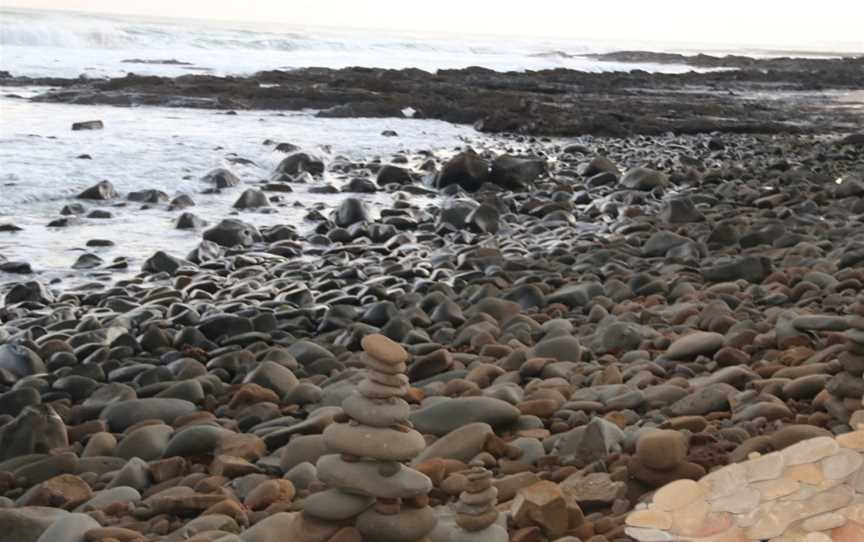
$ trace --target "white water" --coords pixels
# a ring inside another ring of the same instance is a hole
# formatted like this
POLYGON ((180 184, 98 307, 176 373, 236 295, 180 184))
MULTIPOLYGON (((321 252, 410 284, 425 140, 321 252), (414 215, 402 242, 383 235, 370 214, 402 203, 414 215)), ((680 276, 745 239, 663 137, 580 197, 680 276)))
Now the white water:
MULTIPOLYGON (((59 216, 60 209, 84 189, 102 180, 110 180, 121 194, 144 189, 160 189, 172 197, 189 193, 197 205, 189 210, 212 224, 232 213, 232 205, 245 187, 232 188, 216 196, 201 193, 209 186, 199 178, 216 167, 228 167, 250 186, 268 177, 285 154, 273 150, 273 145, 263 145, 265 139, 292 143, 328 159, 341 155, 356 159, 388 158, 403 149, 445 150, 453 148, 473 136, 471 128, 439 122, 402 119, 328 119, 325 126, 310 113, 287 113, 267 111, 243 112, 235 116, 214 112, 169 108, 139 109, 31 103, 0 97, 3 123, 0 137, 0 223, 11 221, 25 230, 15 233, 0 233, 0 253, 12 260, 25 260, 50 277, 63 276, 83 250, 88 239, 111 239, 116 247, 94 251, 107 262, 119 255, 130 257, 136 270, 143 259, 159 249, 183 257, 200 241, 200 232, 172 229, 179 211, 168 211, 165 204, 144 210, 136 203, 80 201, 89 209, 105 209, 115 216, 109 220, 83 218, 83 224, 64 228, 46 228, 46 224, 59 216), (103 119, 105 130, 72 132, 69 125, 76 120, 103 119), (255 166, 231 164, 227 159, 232 153, 255 162, 255 166), (397 130, 399 137, 382 137, 382 130, 397 130), (75 158, 86 152, 93 160, 75 158)), ((330 209, 344 196, 309 194, 309 185, 293 184, 294 193, 281 194, 286 205, 273 214, 241 211, 240 218, 256 225, 287 223, 303 227, 302 218, 308 210, 290 206, 298 200, 307 207, 319 203, 330 209)), ((360 195, 374 208, 392 201, 389 195, 360 195)), ((327 178, 338 186, 343 179, 327 178)), ((16 278, 6 275, 0 281, 16 278)))
POLYGON ((141 74, 176 75, 188 73, 247 74, 266 69, 286 69, 311 66, 338 68, 353 66, 392 68, 419 68, 427 70, 481 66, 498 70, 568 68, 589 71, 626 71, 637 68, 652 71, 676 73, 693 69, 685 65, 635 64, 596 61, 577 55, 627 49, 681 51, 706 50, 698 44, 682 44, 631 42, 604 43, 598 41, 488 37, 436 37, 376 31, 353 31, 272 25, 144 18, 53 12, 0 9, 0 68, 15 75, 77 77, 82 74, 91 77, 121 76, 130 71, 141 74), (122 62, 129 59, 176 60, 189 65, 142 64, 122 62))

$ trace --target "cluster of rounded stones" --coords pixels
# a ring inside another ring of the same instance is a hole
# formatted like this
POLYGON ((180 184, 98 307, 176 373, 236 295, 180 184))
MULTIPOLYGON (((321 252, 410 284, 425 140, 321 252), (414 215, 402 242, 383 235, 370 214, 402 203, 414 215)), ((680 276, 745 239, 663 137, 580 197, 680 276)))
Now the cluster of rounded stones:
POLYGON ((323 436, 326 447, 332 454, 320 457, 316 465, 319 479, 328 489, 310 496, 304 501, 304 514, 319 519, 354 524, 364 539, 386 542, 412 542, 423 540, 435 528, 436 520, 428 495, 433 483, 427 476, 404 465, 425 449, 425 439, 408 421, 410 411, 408 403, 402 398, 410 388, 405 373, 408 354, 399 344, 382 335, 367 335, 361 342, 364 353, 364 362, 368 371, 365 379, 358 386, 359 393, 350 396, 341 403, 344 415, 325 429, 323 436))
POLYGON ((480 462, 473 464, 466 474, 468 483, 454 506, 456 524, 459 528, 453 531, 450 537, 450 542, 507 542, 509 538, 506 529, 497 524, 499 512, 496 508, 498 490, 493 485, 493 477, 491 472, 484 468, 480 462))
POLYGON ((845 332, 846 342, 846 351, 841 353, 839 357, 843 370, 832 377, 827 384, 826 389, 829 396, 825 403, 825 409, 835 417, 847 422, 854 427, 860 423, 864 423, 864 411, 862 411, 862 395, 864 395, 864 314, 855 314, 847 317, 846 321, 849 327, 845 332))

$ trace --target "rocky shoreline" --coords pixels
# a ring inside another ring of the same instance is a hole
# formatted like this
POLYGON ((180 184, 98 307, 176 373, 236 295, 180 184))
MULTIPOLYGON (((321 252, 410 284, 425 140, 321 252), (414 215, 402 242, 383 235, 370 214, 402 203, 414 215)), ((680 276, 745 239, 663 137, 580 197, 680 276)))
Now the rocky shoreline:
MULTIPOLYGON (((303 149, 291 149, 269 180, 244 185, 227 169, 204 174, 202 188, 237 192, 236 209, 278 211, 297 182, 341 190, 346 196, 335 209, 307 208, 308 233, 290 224, 258 228, 239 215, 199 229, 202 243, 190 254, 158 251, 133 278, 62 288, 30 279, 4 287, 0 323, 0 542, 270 541, 613 542, 685 538, 715 542, 755 539, 745 530, 774 516, 760 507, 730 539, 731 515, 711 509, 670 508, 665 484, 695 482, 720 467, 789 449, 808 439, 850 434, 864 419, 864 179, 864 133, 816 132, 816 121, 800 133, 741 134, 730 128, 713 133, 563 140, 514 135, 495 137, 452 155, 406 151, 383 161, 324 160, 303 149), (361 196, 372 191, 391 195, 391 205, 373 213, 361 196)), ((228 86, 257 89, 247 98, 259 106, 265 89, 246 80, 128 78, 106 82, 79 82, 39 98, 65 101, 131 99, 145 88, 168 86, 160 95, 214 99, 228 86)), ((344 98, 359 79, 385 96, 395 81, 365 70, 306 70, 330 82, 312 101, 336 92, 344 98)), ((852 483, 852 459, 833 448, 830 472, 844 472, 835 484, 812 485, 810 497, 852 483)), ((177 207, 178 223, 198 227, 185 202, 143 190, 132 201, 177 207)), ((97 207, 131 197, 102 182, 79 195, 97 207)), ((479 81, 537 85, 539 79, 466 70, 479 81)), ((852 533, 858 516, 846 515, 829 523, 852 533)), ((800 535, 806 510, 780 530, 800 535)), ((596 83, 640 75, 578 75, 596 83)), ((735 74, 687 74, 692 80, 734 78, 735 74)), ((256 79, 301 77, 281 72, 256 79)), ((430 75, 402 73, 428 83, 430 75)))
POLYGON ((365 68, 328 69, 320 68, 262 72, 246 77, 223 77, 191 74, 174 78, 132 75, 114 79, 33 79, 0 72, 0 86, 49 86, 54 88, 30 99, 37 102, 131 106, 143 105, 231 110, 317 110, 319 116, 344 118, 413 116, 476 126, 481 132, 509 132, 545 136, 573 136, 588 135, 618 137, 671 133, 771 133, 849 131, 860 125, 860 113, 839 108, 826 93, 864 90, 864 56, 835 59, 755 59, 747 57, 686 56, 644 52, 625 52, 603 55, 604 59, 626 62, 680 62, 700 67, 735 68, 701 73, 660 74, 634 70, 630 72, 589 73, 563 69, 501 73, 479 67, 431 73, 416 69, 392 70, 365 68))

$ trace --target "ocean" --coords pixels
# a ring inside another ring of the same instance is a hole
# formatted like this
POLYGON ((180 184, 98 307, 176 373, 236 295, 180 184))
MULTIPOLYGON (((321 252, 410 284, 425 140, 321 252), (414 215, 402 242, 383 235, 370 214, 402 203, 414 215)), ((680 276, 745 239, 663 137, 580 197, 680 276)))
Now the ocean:
MULTIPOLYGON (((12 221, 24 230, 16 233, 0 232, 0 259, 28 261, 46 281, 87 277, 69 268, 83 251, 95 252, 107 262, 122 254, 132 262, 128 272, 136 272, 141 261, 160 248, 182 257, 200 241, 200 232, 173 230, 172 223, 178 214, 158 205, 146 210, 134 203, 104 205, 113 217, 105 219, 83 219, 82 224, 59 229, 45 227, 78 192, 102 180, 110 180, 121 193, 152 188, 174 195, 188 193, 198 204, 191 211, 211 222, 228 215, 239 191, 220 195, 200 195, 205 187, 199 178, 216 167, 227 167, 249 183, 267 178, 283 155, 263 141, 289 142, 329 158, 342 155, 357 159, 389 158, 400 151, 426 149, 444 153, 482 137, 471 128, 437 121, 405 119, 319 119, 311 112, 242 111, 232 117, 216 111, 146 107, 128 108, 32 103, 24 98, 45 89, 0 87, 0 224, 12 221), (105 130, 72 132, 73 121, 103 120, 105 130), (85 248, 87 239, 111 239, 116 246, 97 249, 85 248), (396 130, 399 138, 382 137, 383 130, 396 130), (252 162, 238 165, 237 156, 252 162)), ((605 43, 547 39, 433 36, 281 26, 0 9, 0 69, 17 76, 104 78, 130 73, 173 76, 194 73, 225 75, 314 66, 337 68, 348 66, 436 69, 481 66, 497 70, 568 68, 589 71, 642 70, 673 73, 692 70, 691 66, 600 62, 578 55, 626 49, 692 52, 712 50, 698 44, 605 43)), ((285 222, 303 227, 302 213, 289 205, 272 214, 243 213, 242 218, 257 225, 285 222)), ((343 196, 311 194, 301 185, 284 199, 333 208, 343 196)), ((730 47, 716 51, 766 56, 781 53, 730 47)), ((390 196, 365 196, 373 206, 387 204, 390 196)), ((22 278, 0 272, 0 284, 22 278)))

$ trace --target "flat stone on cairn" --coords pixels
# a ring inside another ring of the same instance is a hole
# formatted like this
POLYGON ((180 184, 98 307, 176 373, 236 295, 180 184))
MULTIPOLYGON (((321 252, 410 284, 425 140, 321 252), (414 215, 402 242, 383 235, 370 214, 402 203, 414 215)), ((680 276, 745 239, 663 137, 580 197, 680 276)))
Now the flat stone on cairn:
POLYGON ((341 507, 345 512, 334 515, 346 520, 353 519, 364 539, 386 542, 412 542, 423 539, 433 530, 436 521, 427 496, 433 484, 427 476, 402 464, 415 458, 425 447, 425 439, 411 425, 408 419, 410 408, 402 398, 410 387, 405 373, 408 354, 399 344, 382 335, 368 335, 361 341, 367 373, 366 377, 358 386, 358 393, 348 397, 342 402, 343 411, 350 421, 343 423, 333 423, 324 430, 324 440, 328 450, 338 453, 322 456, 316 465, 320 481, 329 486, 329 490, 309 496, 304 505, 304 514, 319 519, 333 519, 335 507, 341 507), (350 495, 362 498, 347 499, 350 495))
POLYGON ((486 469, 479 463, 475 463, 466 474, 467 484, 464 491, 460 494, 458 502, 454 506, 456 523, 459 528, 454 530, 450 535, 450 542, 506 542, 510 539, 507 530, 496 524, 499 514, 496 508, 498 489, 492 485, 493 480, 492 473, 486 469))

